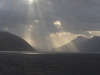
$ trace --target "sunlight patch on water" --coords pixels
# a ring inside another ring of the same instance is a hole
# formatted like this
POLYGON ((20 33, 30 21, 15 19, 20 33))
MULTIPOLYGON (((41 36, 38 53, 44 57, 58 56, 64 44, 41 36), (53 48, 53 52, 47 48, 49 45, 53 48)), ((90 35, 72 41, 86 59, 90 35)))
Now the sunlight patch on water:
POLYGON ((21 52, 24 54, 29 54, 29 55, 33 54, 36 55, 41 53, 29 52, 21 52))

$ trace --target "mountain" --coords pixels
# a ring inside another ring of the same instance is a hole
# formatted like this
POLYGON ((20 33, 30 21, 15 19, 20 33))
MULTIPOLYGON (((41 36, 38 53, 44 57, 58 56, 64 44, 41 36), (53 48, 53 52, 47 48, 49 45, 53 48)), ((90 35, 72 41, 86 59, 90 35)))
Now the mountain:
POLYGON ((92 38, 81 44, 80 52, 82 49, 82 52, 100 52, 100 37, 98 36, 96 36, 92 38))
POLYGON ((75 52, 100 52, 100 37, 98 36, 93 36, 95 37, 88 39, 90 38, 80 37, 79 37, 67 44, 61 47, 60 47, 52 50, 55 51, 57 50, 60 51, 75 52))
POLYGON ((35 51, 35 49, 34 49, 24 40, 18 36, 12 34, 8 32, 6 32, 0 31, 0 51, 35 51))

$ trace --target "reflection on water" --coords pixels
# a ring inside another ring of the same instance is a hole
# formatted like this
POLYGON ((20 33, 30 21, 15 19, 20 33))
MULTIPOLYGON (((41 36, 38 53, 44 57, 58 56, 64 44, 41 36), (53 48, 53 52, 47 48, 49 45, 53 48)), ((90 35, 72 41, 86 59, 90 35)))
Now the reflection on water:
POLYGON ((30 54, 28 55, 34 54, 35 55, 36 54, 37 55, 41 53, 31 52, 22 52, 22 54, 30 54))
POLYGON ((1 54, 6 53, 19 54, 26 54, 30 55, 33 54, 34 55, 43 54, 43 52, 39 52, 29 51, 0 51, 0 53, 3 53, 1 54))

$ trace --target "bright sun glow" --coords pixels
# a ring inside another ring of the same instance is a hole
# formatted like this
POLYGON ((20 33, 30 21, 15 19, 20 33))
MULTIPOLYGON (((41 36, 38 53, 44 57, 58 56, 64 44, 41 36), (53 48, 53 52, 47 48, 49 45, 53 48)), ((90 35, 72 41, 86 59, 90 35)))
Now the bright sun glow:
POLYGON ((35 0, 28 0, 29 2, 29 4, 31 4, 35 2, 35 0))

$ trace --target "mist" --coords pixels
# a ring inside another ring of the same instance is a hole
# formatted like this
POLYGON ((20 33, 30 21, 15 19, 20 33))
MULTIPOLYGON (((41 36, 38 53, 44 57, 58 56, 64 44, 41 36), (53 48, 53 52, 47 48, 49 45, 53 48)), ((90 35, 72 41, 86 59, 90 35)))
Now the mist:
POLYGON ((71 0, 16 0, 18 1, 12 0, 0 0, 0 29, 3 31, 7 31, 14 34, 19 36, 26 40, 29 44, 38 49, 42 51, 43 50, 49 51, 54 48, 57 48, 69 43, 70 42, 80 36, 82 36, 86 38, 90 38, 94 36, 100 36, 100 8, 100 1, 98 0, 73 0, 75 1, 71 0))

